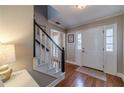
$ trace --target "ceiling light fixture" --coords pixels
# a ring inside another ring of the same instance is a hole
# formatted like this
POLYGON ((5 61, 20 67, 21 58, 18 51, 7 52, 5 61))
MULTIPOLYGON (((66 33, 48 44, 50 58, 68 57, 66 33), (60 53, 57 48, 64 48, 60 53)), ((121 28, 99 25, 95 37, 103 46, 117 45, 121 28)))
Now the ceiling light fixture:
POLYGON ((86 5, 75 5, 75 7, 79 9, 83 9, 86 8, 86 5))

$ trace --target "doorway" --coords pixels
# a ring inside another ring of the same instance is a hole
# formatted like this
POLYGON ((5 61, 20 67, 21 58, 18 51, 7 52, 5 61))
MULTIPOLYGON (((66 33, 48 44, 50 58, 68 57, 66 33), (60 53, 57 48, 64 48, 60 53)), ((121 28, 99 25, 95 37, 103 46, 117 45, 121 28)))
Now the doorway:
POLYGON ((81 65, 79 66, 84 66, 99 70, 106 72, 106 73, 115 74, 117 73, 117 31, 116 33, 117 29, 117 28, 116 24, 115 24, 110 25, 101 27, 94 28, 83 30, 80 31, 75 33, 76 35, 76 50, 75 48, 76 52, 76 62, 81 65))

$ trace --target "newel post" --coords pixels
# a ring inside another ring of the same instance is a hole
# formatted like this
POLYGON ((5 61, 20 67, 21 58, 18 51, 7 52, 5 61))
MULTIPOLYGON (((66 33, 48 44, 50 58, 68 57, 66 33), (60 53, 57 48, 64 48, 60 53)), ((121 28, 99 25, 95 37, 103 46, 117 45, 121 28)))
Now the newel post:
POLYGON ((65 55, 64 48, 62 48, 62 57, 61 70, 63 72, 65 72, 65 55))

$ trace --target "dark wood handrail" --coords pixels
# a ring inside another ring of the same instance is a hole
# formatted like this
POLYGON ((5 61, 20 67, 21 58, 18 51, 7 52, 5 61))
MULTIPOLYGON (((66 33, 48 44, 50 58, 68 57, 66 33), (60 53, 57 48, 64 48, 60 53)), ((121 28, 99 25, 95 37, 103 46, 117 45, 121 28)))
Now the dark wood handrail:
POLYGON ((56 47, 58 47, 62 52, 62 50, 54 41, 44 30, 45 29, 42 29, 38 23, 34 20, 34 25, 37 25, 48 38, 54 43, 56 47))
POLYGON ((42 28, 34 19, 34 58, 35 56, 35 41, 39 43, 40 45, 41 43, 37 40, 35 40, 35 25, 40 28, 42 31, 52 42, 62 53, 61 58, 61 63, 62 61, 61 66, 61 71, 64 72, 65 72, 65 56, 64 58, 65 55, 64 48, 61 49, 54 41, 44 30, 43 28, 42 30, 42 28))

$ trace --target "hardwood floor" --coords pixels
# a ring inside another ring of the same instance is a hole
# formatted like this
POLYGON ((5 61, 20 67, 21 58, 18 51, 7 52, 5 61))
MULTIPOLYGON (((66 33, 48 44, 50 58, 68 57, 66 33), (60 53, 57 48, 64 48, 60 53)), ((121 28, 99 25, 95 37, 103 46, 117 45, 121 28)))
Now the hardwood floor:
POLYGON ((65 79, 56 86, 57 87, 124 87, 124 84, 121 78, 108 74, 107 75, 107 81, 100 80, 96 78, 89 76, 85 74, 83 74, 79 72, 76 71, 76 68, 78 68, 78 66, 66 63, 65 68, 65 73, 66 71, 65 75, 65 79))

